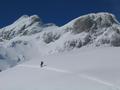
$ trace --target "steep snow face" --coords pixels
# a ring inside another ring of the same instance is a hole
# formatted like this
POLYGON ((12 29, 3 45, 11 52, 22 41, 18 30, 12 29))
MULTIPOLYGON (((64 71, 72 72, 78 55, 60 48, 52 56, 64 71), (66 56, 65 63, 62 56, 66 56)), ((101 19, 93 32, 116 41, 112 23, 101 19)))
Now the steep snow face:
POLYGON ((0 51, 0 61, 4 63, 0 69, 3 69, 3 65, 5 67, 10 67, 17 64, 18 63, 28 60, 36 58, 39 58, 50 54, 67 51, 70 50, 77 48, 80 48, 84 46, 100 46, 104 45, 113 46, 120 46, 120 27, 119 23, 116 19, 114 15, 107 13, 98 13, 96 14, 90 14, 79 17, 73 20, 67 24, 61 27, 59 27, 52 23, 44 24, 37 15, 29 16, 25 15, 18 19, 17 21, 10 25, 0 30, 0 48, 4 48, 1 50, 0 51))
POLYGON ((29 16, 25 15, 24 15, 21 17, 16 21, 12 24, 8 26, 1 29, 0 31, 0 35, 1 39, 9 40, 17 36, 28 35, 34 34, 39 32, 43 30, 43 28, 56 26, 57 27, 56 25, 52 24, 43 25, 43 23, 40 18, 36 15, 29 16))
POLYGON ((25 35, 35 33, 36 31, 40 31, 42 29, 38 27, 43 23, 41 22, 39 17, 35 15, 28 17, 30 16, 25 15, 21 17, 16 21, 12 24, 8 26, 1 29, 0 32, 0 37, 2 37, 2 38, 7 40, 12 39, 12 38, 17 36, 20 35, 25 35))

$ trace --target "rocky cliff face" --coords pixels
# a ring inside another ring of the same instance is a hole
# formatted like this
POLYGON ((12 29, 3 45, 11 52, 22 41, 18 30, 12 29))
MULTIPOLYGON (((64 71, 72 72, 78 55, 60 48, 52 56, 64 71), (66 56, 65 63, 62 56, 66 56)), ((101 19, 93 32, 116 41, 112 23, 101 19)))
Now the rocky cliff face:
MULTIPOLYGON (((70 31, 76 35, 76 34, 80 34, 85 33, 87 34, 84 40, 85 40, 85 42, 87 38, 87 43, 86 41, 85 46, 87 44, 93 44, 97 46, 103 45, 104 44, 108 44, 114 46, 119 46, 119 40, 120 42, 119 38, 120 34, 119 35, 120 30, 120 26, 118 21, 116 20, 115 16, 109 13, 99 13, 95 14, 90 14, 82 16, 72 21, 64 26, 64 29, 66 29, 66 31, 70 31)), ((80 40, 79 40, 80 42, 82 41, 80 40)))
POLYGON ((99 14, 94 14, 86 15, 82 17, 81 17, 77 20, 75 22, 73 26, 74 31, 78 33, 85 31, 87 32, 101 28, 107 28, 113 25, 114 24, 118 24, 118 23, 115 18, 112 14, 104 13, 97 13, 99 14))

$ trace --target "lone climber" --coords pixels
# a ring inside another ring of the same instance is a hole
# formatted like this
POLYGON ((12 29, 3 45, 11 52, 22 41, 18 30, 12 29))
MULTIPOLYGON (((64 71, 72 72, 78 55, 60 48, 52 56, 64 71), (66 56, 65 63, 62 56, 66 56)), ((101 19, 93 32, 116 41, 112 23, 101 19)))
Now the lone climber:
POLYGON ((43 67, 44 62, 42 60, 40 66, 41 67, 43 67))

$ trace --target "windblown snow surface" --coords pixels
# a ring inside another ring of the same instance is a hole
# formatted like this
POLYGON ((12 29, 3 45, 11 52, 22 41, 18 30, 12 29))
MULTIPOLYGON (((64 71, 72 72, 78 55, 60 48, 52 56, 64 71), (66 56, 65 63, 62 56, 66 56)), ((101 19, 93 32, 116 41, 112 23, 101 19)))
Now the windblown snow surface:
POLYGON ((25 15, 20 18, 12 24, 1 29, 0 30, 0 90, 120 90, 120 32, 120 23, 116 20, 115 16, 109 13, 93 13, 91 14, 85 15, 77 18, 71 21, 65 25, 60 27, 52 23, 44 24, 41 20, 37 15, 29 16, 25 15), (41 68, 40 65, 41 61, 44 61, 44 67, 41 68))
POLYGON ((55 54, 48 56, 39 58, 34 58, 34 59, 19 65, 11 69, 8 69, 0 73, 0 90, 119 90, 120 88, 120 64, 119 66, 120 60, 119 61, 120 55, 119 56, 120 51, 120 48, 116 48, 112 47, 105 48, 101 47, 103 48, 83 48, 79 50, 74 50, 68 53, 69 52, 65 52, 60 54, 55 54), (44 60, 46 67, 45 65, 42 69, 40 66, 40 61, 43 60, 44 60))

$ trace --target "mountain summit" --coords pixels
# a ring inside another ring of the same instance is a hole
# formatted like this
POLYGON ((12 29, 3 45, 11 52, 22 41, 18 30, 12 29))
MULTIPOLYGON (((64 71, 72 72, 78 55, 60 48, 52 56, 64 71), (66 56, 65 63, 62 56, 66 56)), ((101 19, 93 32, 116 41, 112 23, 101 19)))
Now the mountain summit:
POLYGON ((17 36, 29 35, 34 34, 40 32, 43 28, 43 23, 41 19, 40 20, 39 16, 35 15, 30 16, 26 15, 24 15, 22 16, 12 24, 1 29, 0 32, 0 37, 2 37, 4 39, 9 40, 17 36))
MULTIPOLYGON (((90 14, 79 17, 73 20, 64 26, 63 26, 67 31, 71 31, 72 33, 82 35, 83 33, 87 35, 85 38, 86 40, 87 38, 87 42, 84 44, 88 43, 93 44, 94 42, 96 46, 97 45, 98 47, 98 45, 109 44, 113 46, 118 46, 120 45, 119 34, 120 29, 119 26, 120 25, 118 21, 116 19, 114 15, 109 13, 99 13, 95 14, 90 14)), ((79 38, 81 38, 80 36, 79 38)))
POLYGON ((77 48, 81 48, 84 46, 88 47, 89 46, 113 46, 117 47, 120 46, 120 25, 119 23, 113 14, 107 13, 91 13, 93 14, 84 15, 77 18, 71 21, 63 26, 59 27, 52 23, 44 24, 40 18, 36 15, 32 15, 32 16, 25 15, 21 17, 16 21, 12 24, 1 29, 0 30, 0 61, 2 64, 0 65, 0 69, 5 69, 9 67, 13 66, 23 61, 29 60, 32 58, 36 57, 45 56, 53 53, 67 51, 77 48))

